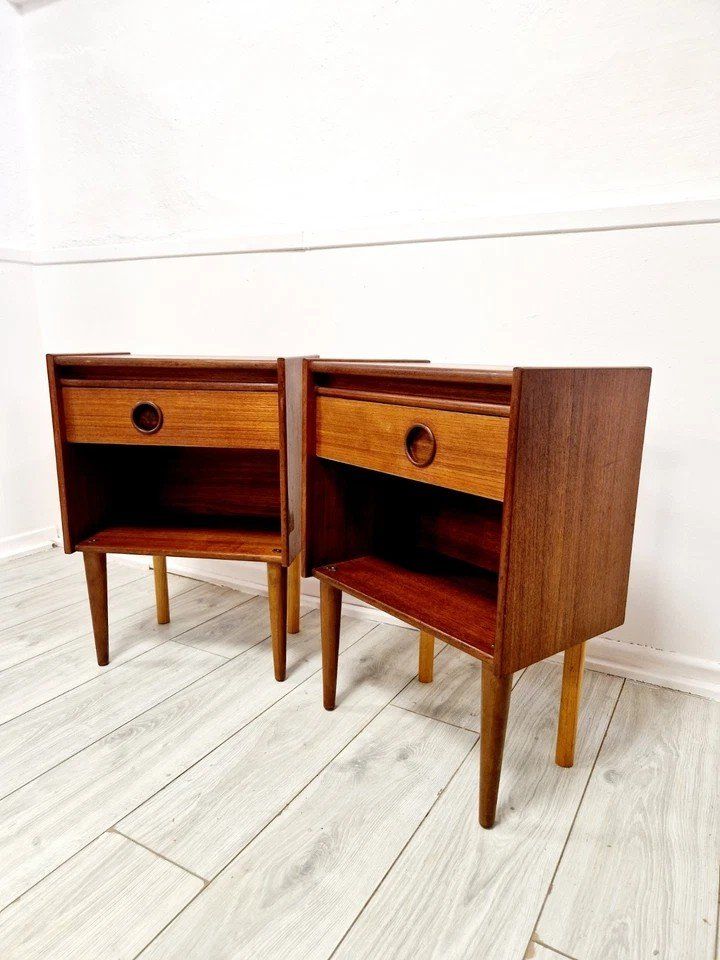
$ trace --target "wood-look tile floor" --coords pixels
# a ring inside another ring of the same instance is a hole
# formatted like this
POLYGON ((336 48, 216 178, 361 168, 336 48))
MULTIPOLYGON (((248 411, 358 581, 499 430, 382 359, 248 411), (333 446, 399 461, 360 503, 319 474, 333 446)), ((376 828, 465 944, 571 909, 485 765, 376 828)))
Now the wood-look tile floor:
POLYGON ((139 567, 110 563, 111 664, 96 667, 80 557, 55 550, 0 564, 0 959, 5 960, 119 960, 173 958, 281 960, 431 960, 712 960, 717 950, 720 703, 587 671, 576 766, 564 771, 552 763, 561 669, 554 663, 540 664, 515 677, 497 826, 485 832, 476 824, 480 666, 470 658, 439 643, 433 685, 417 683, 417 633, 408 629, 344 617, 337 711, 322 710, 318 612, 305 612, 300 634, 288 640, 288 680, 273 681, 266 599, 171 575, 171 623, 156 625, 151 574, 139 567))

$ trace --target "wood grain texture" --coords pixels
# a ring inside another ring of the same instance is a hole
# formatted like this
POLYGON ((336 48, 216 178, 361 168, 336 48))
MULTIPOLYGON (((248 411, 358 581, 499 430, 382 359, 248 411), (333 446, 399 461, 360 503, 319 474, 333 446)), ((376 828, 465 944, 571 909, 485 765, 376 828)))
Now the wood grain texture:
POLYGON ((317 568, 313 572, 317 578, 384 610, 418 628, 423 629, 479 658, 490 659, 493 650, 496 608, 495 600, 497 580, 493 575, 474 567, 443 562, 443 557, 419 554, 397 561, 375 556, 366 556, 317 568))
POLYGON ((581 742, 575 768, 563 771, 551 762, 561 673, 555 664, 541 664, 526 670, 513 692, 498 820, 492 832, 480 829, 477 822, 477 767, 480 751, 474 749, 409 843, 336 952, 332 960, 465 960, 469 957, 520 960, 529 941, 622 684, 617 678, 589 673, 581 714, 590 736, 581 742))
POLYGON ((267 562, 272 560, 277 562, 282 553, 280 531, 256 525, 230 521, 218 524, 196 523, 190 527, 188 520, 170 525, 161 524, 155 525, 111 525, 95 531, 92 536, 77 543, 77 548, 85 553, 99 552, 126 553, 152 556, 160 552, 177 557, 192 557, 267 562))
POLYGON ((63 960, 96 957, 130 960, 202 889, 202 881, 115 833, 106 833, 0 915, 0 954, 8 960, 63 960))
MULTIPOLYGON (((215 625, 214 617, 242 603, 245 598, 241 593, 208 584, 196 585, 195 581, 170 575, 169 580, 170 593, 174 598, 174 616, 171 624, 158 626, 149 589, 144 601, 144 609, 113 622, 113 660, 107 667, 99 667, 87 653, 92 641, 90 633, 60 644, 33 658, 6 669, 0 673, 0 724, 5 722, 82 684, 111 671, 125 662, 173 638, 184 639, 184 634, 192 635, 192 628, 209 619, 208 628, 215 625)), ((110 598, 118 616, 123 613, 122 602, 115 597, 110 598)), ((83 611, 89 619, 85 602, 83 611)), ((243 618, 236 614, 236 622, 243 618)))
POLYGON ((118 672, 108 672, 0 726, 0 795, 4 796, 91 744, 225 662, 219 657, 185 646, 169 642, 117 668, 118 672))
MULTIPOLYGON (((435 658, 433 683, 428 685, 413 681, 392 701, 397 705, 429 717, 456 725, 480 733, 481 664, 456 648, 442 644, 435 658)), ((512 677, 515 684, 523 673, 519 672, 512 677)))
POLYGON ((531 941, 524 956, 524 960, 566 960, 568 959, 545 946, 534 941, 531 941))
POLYGON ((341 618, 342 592, 327 582, 320 582, 321 637, 323 684, 323 707, 330 712, 336 708, 336 697, 341 618))
POLYGON ((567 649, 564 654, 563 669, 563 678, 558 726, 558 734, 556 748, 556 762, 559 766, 568 767, 573 766, 577 731, 577 723, 579 704, 581 697, 586 647, 583 643, 567 649))
POLYGON ((107 574, 107 558, 105 553, 88 554, 83 557, 85 568, 90 609, 97 662, 101 666, 106 666, 109 661, 108 593, 107 574))
POLYGON ((170 610, 168 590, 166 560, 165 556, 153 556, 153 568, 155 588, 157 620, 159 624, 165 624, 169 622, 170 618, 170 610))
MULTIPOLYGON (((86 586, 82 584, 85 599, 4 630, 0 631, 0 671, 27 661, 78 637, 86 636, 86 652, 92 648, 92 628, 86 586)), ((152 580, 149 574, 141 572, 141 578, 114 588, 110 588, 109 620, 111 625, 154 606, 152 580)), ((181 577, 170 577, 169 588, 172 595, 193 587, 193 581, 186 581, 183 585, 181 577)), ((110 563, 109 572, 114 567, 110 563)))
POLYGON ((637 494, 651 370, 639 369, 522 369, 516 370, 510 426, 510 441, 498 612, 497 670, 505 675, 617 626, 624 620, 637 494))
POLYGON ((301 546, 302 444, 302 393, 303 357, 278 358, 278 393, 280 436, 280 470, 281 516, 283 536, 283 561, 287 567, 298 554, 301 546))
POLYGON ((300 556, 298 555, 292 562, 288 569, 287 586, 287 633, 294 634, 299 631, 301 579, 300 574, 300 556))
POLYGON ((388 706, 147 949, 142 960, 155 960, 160 957, 221 958, 240 957, 287 958, 290 944, 294 955, 309 960, 326 960, 423 818, 472 745, 473 734, 388 706))
POLYGON ((63 387, 60 392, 63 411, 64 439, 71 443, 140 444, 148 446, 187 446, 260 449, 277 449, 279 444, 277 396, 270 392, 180 390, 168 389, 158 390, 139 386, 133 389, 116 389, 63 387), (159 406, 163 416, 162 427, 154 434, 142 434, 131 424, 132 409, 140 402, 150 402, 159 406))
MULTIPOLYGON (((8 904, 105 831, 320 668, 319 619, 316 615, 313 628, 298 636, 288 651, 288 678, 284 685, 277 684, 267 666, 271 656, 268 642, 259 644, 40 776, 0 801, 0 822, 8 827, 0 833, 0 907, 8 904)), ((348 644, 372 628, 370 622, 357 622, 344 632, 343 642, 348 644)))
MULTIPOLYGON (((77 575, 31 586, 27 589, 14 592, 0 601, 0 637, 7 636, 12 629, 31 622, 54 612, 66 609, 68 605, 82 601, 87 605, 87 587, 86 580, 82 572, 70 562, 68 566, 68 573, 78 570, 77 575)), ((110 563, 108 570, 109 585, 111 589, 142 580, 147 579, 147 573, 140 568, 110 563)), ((62 555, 66 561, 70 558, 62 555)))
POLYGON ((178 637, 177 641, 229 659, 237 656, 250 647, 270 637, 271 631, 268 600, 266 596, 253 596, 233 590, 237 599, 236 605, 224 612, 195 626, 178 637))
POLYGON ((426 631, 420 631, 419 642, 418 665, 418 682, 426 684, 433 682, 434 655, 435 637, 426 631))
POLYGON ((481 745, 479 799, 479 821, 481 826, 488 829, 494 825, 497 805, 512 684, 511 675, 497 677, 489 664, 483 664, 482 670, 481 725, 481 745))
POLYGON ((320 396, 316 401, 317 415, 315 450, 317 456, 499 500, 503 499, 507 452, 508 422, 503 418, 384 404, 379 404, 320 396), (421 467, 414 465, 406 454, 405 439, 407 432, 416 424, 427 425, 435 436, 437 447, 435 457, 429 465, 421 467))
POLYGON ((55 549, 27 557, 0 562, 0 600, 32 588, 66 578, 82 579, 82 562, 80 557, 64 554, 62 550, 55 549))
POLYGON ((268 599, 271 633, 274 674, 277 681, 282 682, 286 677, 287 619, 287 568, 277 563, 269 563, 267 567, 268 599))
POLYGON ((714 953, 718 886, 719 829, 718 816, 718 757, 720 753, 720 704, 635 682, 626 681, 607 737, 538 924, 538 938, 562 952, 590 960, 634 960, 639 957, 711 959, 714 953))
POLYGON ((383 625, 376 627, 342 654, 341 707, 332 716, 321 705, 322 678, 316 674, 118 824, 118 830, 201 876, 211 879, 238 854, 363 728, 415 674, 414 654, 402 628, 383 625))

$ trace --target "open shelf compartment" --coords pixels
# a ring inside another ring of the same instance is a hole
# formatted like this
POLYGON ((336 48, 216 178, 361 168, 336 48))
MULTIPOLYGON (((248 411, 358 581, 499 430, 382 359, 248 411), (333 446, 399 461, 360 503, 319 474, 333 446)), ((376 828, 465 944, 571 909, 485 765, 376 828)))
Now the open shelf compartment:
POLYGON ((497 607, 497 574, 432 552, 416 552, 411 555, 390 558, 374 555, 367 555, 319 567, 314 570, 316 576, 332 585, 452 644, 481 659, 492 659, 494 649, 497 607))

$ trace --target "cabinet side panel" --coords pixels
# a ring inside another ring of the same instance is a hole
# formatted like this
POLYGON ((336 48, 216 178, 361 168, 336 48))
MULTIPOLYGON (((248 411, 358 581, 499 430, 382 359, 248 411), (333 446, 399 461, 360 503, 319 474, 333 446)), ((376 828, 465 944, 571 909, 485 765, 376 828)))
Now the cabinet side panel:
POLYGON ((281 511, 284 557, 286 563, 290 563, 300 551, 302 522, 302 415, 303 357, 278 359, 278 381, 280 436, 280 473, 281 511))
POLYGON ((498 673, 507 674, 620 625, 624 621, 637 494, 651 373, 650 369, 520 369, 516 378, 517 401, 513 413, 515 446, 510 495, 505 501, 510 513, 505 524, 498 629, 498 673))

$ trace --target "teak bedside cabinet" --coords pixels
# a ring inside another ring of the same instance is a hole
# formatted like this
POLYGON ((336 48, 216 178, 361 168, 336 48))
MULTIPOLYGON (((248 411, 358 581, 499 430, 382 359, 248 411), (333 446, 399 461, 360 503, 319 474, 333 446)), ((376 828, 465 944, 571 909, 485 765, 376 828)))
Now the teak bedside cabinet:
POLYGON ((109 663, 106 555, 110 553, 146 554, 154 557, 158 622, 169 622, 166 556, 259 561, 267 564, 275 679, 285 680, 286 630, 294 634, 299 628, 299 573, 301 453, 301 391, 302 359, 247 359, 138 357, 125 354, 51 355, 47 357, 65 552, 83 551, 98 663, 109 663))
POLYGON ((586 640, 620 625, 624 620, 636 502, 651 372, 648 368, 566 369, 516 368, 512 370, 304 361, 304 574, 320 579, 325 708, 335 707, 341 598, 344 591, 394 615, 421 630, 419 679, 431 681, 435 636, 479 659, 482 667, 481 744, 479 822, 486 828, 494 823, 513 672, 565 650, 556 763, 572 766, 586 640))

